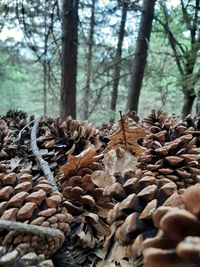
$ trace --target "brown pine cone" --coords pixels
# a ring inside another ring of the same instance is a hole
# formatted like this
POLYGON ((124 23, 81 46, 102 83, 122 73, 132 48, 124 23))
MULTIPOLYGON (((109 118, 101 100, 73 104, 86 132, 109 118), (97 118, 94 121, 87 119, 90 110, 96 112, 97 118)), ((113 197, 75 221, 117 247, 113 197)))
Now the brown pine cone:
POLYGON ((78 237, 85 245, 92 248, 97 244, 101 238, 110 234, 110 229, 106 222, 106 217, 109 210, 113 205, 111 202, 111 197, 107 197, 103 196, 103 189, 96 186, 92 181, 92 176, 95 170, 100 170, 103 168, 102 164, 97 162, 92 162, 86 167, 82 167, 75 169, 66 176, 61 177, 59 181, 61 183, 62 191, 64 199, 63 205, 67 208, 68 212, 75 218, 75 220, 72 226, 71 238, 71 242, 78 237))
POLYGON ((110 228, 106 221, 106 217, 109 209, 113 207, 113 203, 111 201, 111 197, 105 197, 103 194, 103 188, 100 188, 92 182, 92 178, 96 171, 102 172, 104 167, 93 145, 78 155, 75 156, 69 155, 67 163, 59 169, 65 174, 57 177, 61 187, 61 192, 64 198, 63 205, 74 218, 74 222, 70 225, 71 229, 70 235, 67 237, 66 244, 66 251, 69 251, 78 267, 79 266, 90 262, 93 249, 102 246, 104 237, 110 235, 110 228))
POLYGON ((153 224, 152 219, 153 212, 164 203, 167 198, 177 191, 176 184, 167 178, 158 180, 155 176, 153 172, 142 172, 139 168, 136 172, 127 172, 124 177, 125 179, 123 184, 115 183, 116 187, 120 185, 122 190, 115 190, 113 185, 104 191, 105 195, 109 194, 119 202, 109 211, 107 219, 110 225, 115 225, 116 230, 114 234, 115 239, 122 245, 127 247, 127 256, 130 258, 135 258, 140 255, 142 243, 145 238, 156 235, 156 230, 153 224))
POLYGON ((10 109, 6 114, 6 115, 2 117, 6 122, 7 123, 9 128, 13 130, 21 129, 26 125, 27 113, 26 113, 21 110, 16 110, 10 109))
POLYGON ((32 179, 32 175, 28 174, 24 174, 20 176, 13 173, 6 174, 2 173, 0 175, 0 220, 21 222, 25 224, 28 224, 56 229, 60 231, 60 237, 57 238, 42 236, 32 233, 28 234, 28 232, 24 234, 14 230, 6 230, 5 227, 0 237, 0 243, 10 249, 14 248, 21 243, 30 243, 30 251, 34 251, 37 253, 43 253, 46 255, 50 255, 60 247, 64 241, 65 237, 69 234, 70 230, 69 224, 72 222, 73 218, 62 205, 63 198, 59 191, 54 190, 48 181, 41 177, 34 181, 32 179))
MULTIPOLYGON (((65 163, 68 159, 68 154, 77 155, 83 151, 88 147, 92 145, 98 150, 102 145, 99 139, 99 134, 97 129, 87 122, 81 122, 74 120, 69 116, 63 123, 59 118, 44 118, 40 121, 38 129, 37 140, 37 144, 42 154, 44 160, 46 160, 49 164, 51 170, 56 176, 59 172, 58 171, 59 167, 65 163)), ((36 161, 32 168, 34 172, 40 172, 40 167, 36 161)))
POLYGON ((27 246, 27 244, 20 244, 18 247, 13 250, 9 252, 7 250, 4 246, 0 246, 0 266, 5 267, 28 267, 32 266, 37 267, 54 267, 53 262, 50 260, 45 259, 45 255, 43 254, 36 254, 35 252, 25 253, 24 254, 24 250, 26 250, 27 246))
POLYGON ((1 118, 0 119, 0 159, 4 159, 8 157, 8 155, 5 150, 6 140, 10 134, 11 131, 10 131, 8 126, 6 122, 6 121, 1 118))
POLYGON ((170 117, 167 112, 163 112, 162 110, 152 110, 151 113, 147 117, 143 119, 141 123, 144 128, 150 129, 154 131, 158 131, 172 127, 178 122, 176 121, 181 121, 179 120, 181 119, 175 116, 174 115, 170 117))
POLYGON ((58 118, 44 118, 40 123, 39 131, 43 134, 42 135, 38 134, 38 145, 42 148, 52 149, 54 148, 58 150, 67 152, 68 150, 73 149, 73 155, 77 155, 84 150, 86 146, 93 145, 98 149, 100 145, 101 145, 99 141, 98 130, 86 121, 82 122, 75 120, 69 117, 63 122, 58 118))
MULTIPOLYGON (((37 136, 37 144, 43 159, 49 163, 51 171, 57 174, 59 166, 63 165, 67 161, 67 157, 66 153, 76 155, 82 152, 83 150, 93 144, 97 150, 101 148, 101 143, 99 139, 99 134, 97 129, 88 122, 81 122, 74 120, 69 116, 63 123, 59 118, 51 118, 43 117, 40 121, 37 136)), ((36 174, 41 172, 41 168, 35 160, 34 156, 32 156, 32 152, 30 144, 30 133, 32 125, 30 122, 24 129, 19 128, 10 126, 9 122, 15 120, 6 116, 7 120, 1 119, 0 122, 0 159, 11 159, 17 156, 24 162, 25 158, 29 158, 32 162, 31 170, 36 174)))
POLYGON ((200 135, 197 133, 199 122, 195 122, 192 118, 188 117, 185 121, 179 121, 174 119, 170 119, 165 113, 164 117, 162 112, 158 118, 155 116, 154 120, 151 118, 153 125, 149 126, 149 134, 143 145, 148 149, 139 159, 140 163, 139 167, 144 170, 149 170, 155 173, 156 179, 161 179, 166 178, 171 180, 176 183, 179 189, 186 188, 198 182, 199 181, 198 176, 200 173, 200 169, 199 164, 200 158, 199 154, 200 150, 200 135))
POLYGON ((144 256, 145 267, 161 267, 168 266, 195 267, 200 266, 200 216, 200 185, 198 184, 187 188, 182 195, 172 196, 163 207, 158 208, 153 215, 153 220, 155 225, 159 230, 158 234, 153 239, 147 239, 144 243, 145 251, 144 256))

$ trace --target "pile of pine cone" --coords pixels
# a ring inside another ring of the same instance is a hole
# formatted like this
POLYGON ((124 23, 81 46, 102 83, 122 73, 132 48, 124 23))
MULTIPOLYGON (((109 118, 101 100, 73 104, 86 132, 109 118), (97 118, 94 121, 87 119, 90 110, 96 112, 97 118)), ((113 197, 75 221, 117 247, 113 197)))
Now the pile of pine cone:
POLYGON ((197 184, 186 189, 182 195, 175 195, 169 199, 167 204, 157 209, 153 216, 154 225, 160 230, 154 238, 146 239, 144 243, 145 251, 144 253, 145 257, 144 261, 146 266, 184 266, 182 267, 192 266, 196 267, 199 266, 200 258, 200 209, 199 201, 200 199, 200 185, 197 184))
POLYGON ((189 116, 184 120, 174 117, 169 117, 166 113, 153 111, 149 117, 141 121, 135 114, 128 114, 121 118, 118 124, 97 130, 87 122, 79 122, 69 117, 62 123, 59 118, 51 118, 43 117, 38 120, 31 118, 28 123, 26 114, 20 111, 10 111, 0 120, 0 266, 90 266, 141 266, 149 267, 154 266, 200 266, 199 251, 200 226, 199 222, 200 198, 199 181, 200 169, 199 165, 200 157, 200 119, 189 116))

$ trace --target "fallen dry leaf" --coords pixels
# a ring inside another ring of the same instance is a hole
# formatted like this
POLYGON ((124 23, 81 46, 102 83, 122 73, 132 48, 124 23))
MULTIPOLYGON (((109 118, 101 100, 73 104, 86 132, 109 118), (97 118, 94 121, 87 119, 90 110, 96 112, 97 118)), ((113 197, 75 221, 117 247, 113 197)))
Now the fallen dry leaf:
POLYGON ((92 225, 95 229, 96 230, 98 235, 102 236, 106 237, 104 236, 109 236, 110 234, 110 229, 109 225, 108 225, 101 220, 95 213, 89 212, 91 213, 86 214, 86 218, 87 216, 90 220, 92 225))
POLYGON ((117 172, 120 172, 122 176, 127 172, 131 170, 135 170, 136 168, 137 162, 137 158, 129 152, 129 151, 119 147, 115 148, 117 149, 112 149, 105 154, 104 153, 104 157, 103 162, 105 166, 105 170, 109 172, 111 174, 113 174, 117 172))
POLYGON ((86 246, 90 248, 94 248, 96 241, 91 232, 89 231, 83 232, 85 231, 81 231, 78 235, 84 244, 86 244, 86 246))
POLYGON ((107 147, 104 151, 104 153, 108 152, 110 149, 114 149, 118 147, 123 148, 128 150, 133 151, 136 156, 140 156, 145 150, 146 149, 142 147, 138 144, 138 140, 142 138, 145 138, 146 134, 145 130, 143 128, 133 127, 129 127, 128 121, 126 120, 122 120, 120 123, 119 127, 110 137, 110 141, 107 147))
POLYGON ((101 188, 105 188, 107 186, 111 186, 114 182, 115 184, 116 179, 113 175, 106 171, 98 170, 94 172, 93 172, 91 176, 91 179, 94 184, 101 188))
POLYGON ((97 156, 95 147, 92 145, 79 154, 75 156, 73 155, 68 155, 68 159, 66 163, 59 168, 60 171, 64 173, 65 176, 69 175, 72 171, 76 170, 82 167, 86 167, 93 162, 97 161, 98 160, 100 156, 97 156))
POLYGON ((120 245, 116 240, 108 256, 105 260, 100 261, 97 265, 97 267, 117 267, 115 266, 122 267, 130 267, 134 266, 132 261, 127 258, 126 251, 126 246, 124 246, 120 245))
POLYGON ((119 173, 123 176, 127 171, 135 170, 137 165, 137 158, 128 151, 123 149, 119 147, 115 148, 117 149, 113 149, 107 152, 104 156, 103 162, 105 167, 105 171, 99 170, 96 171, 92 173, 91 179, 94 184, 101 188, 104 188, 112 186, 116 181, 116 179, 114 175, 117 171, 119 173))

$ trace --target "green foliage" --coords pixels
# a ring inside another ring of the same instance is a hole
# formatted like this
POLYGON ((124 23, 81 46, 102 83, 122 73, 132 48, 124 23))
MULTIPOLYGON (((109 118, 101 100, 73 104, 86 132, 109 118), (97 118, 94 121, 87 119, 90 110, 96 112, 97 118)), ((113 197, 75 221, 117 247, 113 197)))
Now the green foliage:
POLYGON ((22 62, 19 60, 16 61, 16 57, 20 55, 13 54, 6 52, 0 52, 0 66, 2 70, 0 78, 0 90, 1 98, 0 113, 5 114, 7 110, 11 108, 16 109, 20 109, 25 111, 29 113, 34 113, 38 114, 42 112, 43 103, 42 98, 38 95, 39 90, 35 91, 36 88, 41 88, 41 84, 40 84, 39 80, 35 79, 38 72, 38 70, 34 64, 30 64, 30 61, 22 62))

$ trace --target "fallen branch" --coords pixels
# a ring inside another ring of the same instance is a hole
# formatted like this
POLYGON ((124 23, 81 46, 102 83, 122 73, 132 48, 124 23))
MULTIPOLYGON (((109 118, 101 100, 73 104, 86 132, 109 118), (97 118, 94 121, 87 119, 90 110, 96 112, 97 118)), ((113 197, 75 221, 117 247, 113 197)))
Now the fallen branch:
POLYGON ((53 175, 49 167, 49 166, 48 162, 43 159, 41 154, 37 145, 37 138, 36 133, 37 135, 37 129, 39 124, 40 118, 36 120, 35 121, 31 131, 31 146, 33 154, 38 162, 43 172, 45 177, 51 184, 56 190, 58 189, 53 175))
POLYGON ((24 233, 31 233, 37 235, 43 235, 48 236, 54 238, 64 239, 64 235, 63 234, 60 230, 56 229, 53 229, 49 227, 44 227, 35 225, 27 224, 19 222, 9 221, 4 220, 0 220, 0 229, 2 230, 6 230, 10 231, 13 230, 24 233))
POLYGON ((186 130, 185 132, 189 134, 200 134, 200 131, 194 131, 186 130))
POLYGON ((25 129, 35 121, 36 120, 33 120, 31 121, 23 127, 20 131, 18 135, 18 137, 16 141, 21 141, 22 134, 25 129))

